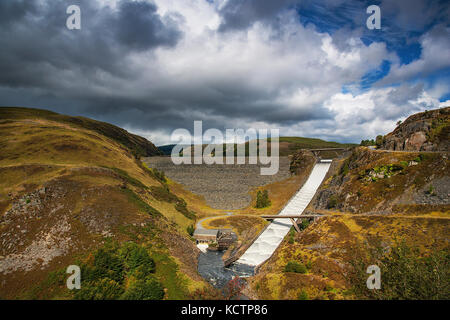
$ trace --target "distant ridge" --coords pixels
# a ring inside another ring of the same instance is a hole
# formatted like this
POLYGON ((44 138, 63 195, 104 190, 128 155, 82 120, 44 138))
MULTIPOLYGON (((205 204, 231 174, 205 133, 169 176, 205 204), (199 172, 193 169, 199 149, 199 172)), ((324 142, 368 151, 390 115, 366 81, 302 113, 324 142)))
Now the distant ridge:
MULTIPOLYGON (((280 156, 286 156, 291 155, 295 153, 300 149, 306 149, 329 148, 347 148, 356 146, 356 144, 346 143, 342 143, 326 141, 321 139, 314 138, 298 137, 279 137, 280 149, 280 156)), ((170 155, 175 144, 170 144, 157 147, 165 155, 170 155)), ((248 154, 248 142, 246 142, 246 154, 248 154)), ((270 144, 270 137, 268 141, 270 144)), ((235 147, 236 150, 236 144, 235 147)))

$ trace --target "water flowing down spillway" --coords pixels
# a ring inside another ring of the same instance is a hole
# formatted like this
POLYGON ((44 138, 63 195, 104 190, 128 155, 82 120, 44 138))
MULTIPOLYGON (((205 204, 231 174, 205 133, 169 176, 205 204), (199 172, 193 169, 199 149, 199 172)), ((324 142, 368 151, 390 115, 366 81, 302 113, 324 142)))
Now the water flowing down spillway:
MULTIPOLYGON (((235 263, 234 269, 239 269, 241 265, 251 266, 255 267, 267 260, 273 253, 282 241, 292 226, 290 219, 275 219, 235 263)), ((298 215, 302 213, 309 204, 328 171, 331 164, 331 160, 323 160, 315 165, 309 177, 303 186, 291 199, 288 203, 281 211, 278 215, 298 215)))

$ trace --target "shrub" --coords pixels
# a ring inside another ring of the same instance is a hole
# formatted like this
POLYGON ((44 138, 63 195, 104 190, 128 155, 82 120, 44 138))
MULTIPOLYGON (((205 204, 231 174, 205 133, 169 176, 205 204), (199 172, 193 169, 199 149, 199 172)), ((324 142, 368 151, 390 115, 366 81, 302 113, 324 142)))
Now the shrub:
POLYGON ((265 189, 262 193, 260 190, 257 193, 256 206, 254 207, 258 208, 262 208, 269 207, 271 204, 271 202, 268 195, 268 191, 266 190, 265 189))
POLYGON ((167 181, 165 174, 163 171, 160 171, 155 168, 152 169, 154 175, 157 179, 163 183, 166 183, 167 181))
POLYGON ((175 206, 175 209, 189 219, 193 220, 197 217, 196 216, 194 211, 190 211, 187 207, 187 205, 184 199, 180 198, 178 198, 178 200, 175 206))
POLYGON ((289 234, 289 243, 292 244, 295 242, 295 230, 292 228, 291 227, 289 234))
POLYGON ((193 235, 195 231, 195 229, 194 225, 189 225, 187 228, 187 232, 190 236, 194 236, 193 235))
POLYGON ((431 195, 435 195, 434 189, 433 185, 430 185, 428 189, 428 190, 425 191, 426 194, 431 195))
POLYGON ((295 261, 289 261, 285 267, 284 270, 284 272, 291 272, 304 274, 307 273, 307 269, 305 265, 302 264, 295 261))
POLYGON ((331 209, 336 207, 337 205, 337 197, 334 195, 332 195, 332 197, 331 195, 327 204, 327 209, 331 209))
POLYGON ((132 284, 128 289, 121 297, 122 300, 159 300, 163 299, 164 295, 164 290, 161 284, 155 279, 151 278, 146 280, 139 280, 132 284))
POLYGON ((120 248, 119 252, 119 256, 123 259, 126 269, 138 278, 142 279, 155 271, 155 264, 153 259, 149 255, 146 249, 134 243, 129 242, 125 244, 120 248))
POLYGON ((376 138, 376 145, 378 148, 382 146, 384 139, 385 138, 381 135, 378 135, 376 138))
POLYGON ((309 298, 308 294, 303 288, 299 293, 297 297, 299 301, 300 300, 308 300, 309 298))
POLYGON ((97 281, 91 282, 82 281, 81 289, 75 291, 74 298, 78 300, 111 300, 119 298, 123 293, 124 291, 119 283, 111 279, 104 278, 97 281))
POLYGON ((422 300, 439 299, 446 300, 450 299, 450 270, 448 266, 450 262, 450 250, 447 248, 440 250, 434 249, 426 255, 421 255, 418 248, 408 246, 405 242, 393 246, 390 252, 383 254, 381 248, 374 253, 373 252, 370 264, 375 264, 380 267, 381 275, 381 290, 369 290, 366 286, 366 282, 368 275, 365 273, 368 262, 360 261, 354 265, 356 272, 353 281, 355 294, 360 298, 377 299, 387 300, 394 299, 422 300))
POLYGON ((348 159, 346 159, 340 169, 340 174, 345 176, 346 175, 348 174, 349 170, 349 164, 350 160, 348 159))
POLYGON ((306 229, 309 226, 310 222, 308 219, 302 219, 301 223, 299 225, 299 229, 302 230, 306 229))
POLYGON ((123 264, 121 260, 110 252, 103 249, 99 249, 94 257, 94 271, 93 269, 94 278, 108 278, 113 280, 119 283, 122 282, 123 276, 123 264))

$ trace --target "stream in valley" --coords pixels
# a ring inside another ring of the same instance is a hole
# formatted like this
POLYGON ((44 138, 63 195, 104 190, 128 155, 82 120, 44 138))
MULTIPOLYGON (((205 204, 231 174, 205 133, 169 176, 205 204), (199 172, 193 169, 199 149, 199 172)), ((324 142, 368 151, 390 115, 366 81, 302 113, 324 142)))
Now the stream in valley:
POLYGON ((254 268, 255 267, 241 264, 234 264, 227 268, 224 265, 222 258, 224 252, 218 251, 212 251, 206 250, 206 247, 200 247, 201 251, 198 261, 198 270, 199 274, 216 288, 221 289, 225 287, 227 283, 231 280, 236 276, 243 277, 248 277, 254 275, 254 268))

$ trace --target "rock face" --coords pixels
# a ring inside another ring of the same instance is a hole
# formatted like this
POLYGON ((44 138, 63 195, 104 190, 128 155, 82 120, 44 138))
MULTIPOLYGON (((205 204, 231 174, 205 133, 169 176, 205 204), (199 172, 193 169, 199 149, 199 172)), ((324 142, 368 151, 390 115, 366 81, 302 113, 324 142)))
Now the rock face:
POLYGON ((443 108, 415 114, 409 117, 392 132, 386 135, 383 140, 382 148, 388 150, 411 151, 448 151, 450 148, 450 107, 443 108))

